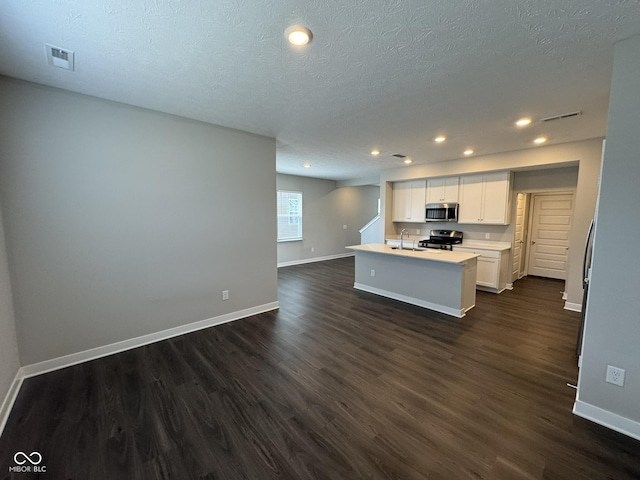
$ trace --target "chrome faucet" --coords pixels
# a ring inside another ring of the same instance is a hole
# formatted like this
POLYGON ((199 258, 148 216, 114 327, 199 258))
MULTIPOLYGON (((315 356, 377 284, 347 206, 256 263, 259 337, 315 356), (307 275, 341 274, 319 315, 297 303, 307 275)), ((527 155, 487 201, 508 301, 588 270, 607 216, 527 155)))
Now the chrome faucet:
POLYGON ((399 249, 402 250, 403 248, 403 239, 405 232, 408 236, 409 234, 408 230, 403 228, 401 231, 400 240, 400 245, 399 249))

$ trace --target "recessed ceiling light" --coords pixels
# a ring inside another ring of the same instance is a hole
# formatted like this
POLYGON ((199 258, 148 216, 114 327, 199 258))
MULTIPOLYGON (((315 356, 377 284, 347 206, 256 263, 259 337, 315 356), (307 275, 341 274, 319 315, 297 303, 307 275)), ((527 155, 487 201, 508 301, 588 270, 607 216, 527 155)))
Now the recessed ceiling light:
POLYGON ((531 118, 521 118, 515 122, 516 126, 521 127, 527 126, 527 125, 531 124, 532 121, 531 118))
POLYGON ((285 36, 289 42, 293 45, 298 46, 302 46, 306 45, 311 41, 313 37, 312 32, 308 28, 301 26, 293 26, 288 28, 285 32, 285 36))
POLYGON ((532 141, 536 144, 542 144, 546 142, 547 140, 547 138, 545 137, 539 137, 533 140, 535 141, 532 141))
POLYGON ((306 163, 302 166, 304 166, 304 168, 310 168, 311 166, 311 164, 310 163, 306 163))
POLYGON ((446 137, 441 135, 434 138, 434 140, 435 142, 440 143, 444 142, 446 139, 446 137))
POLYGON ((466 149, 463 153, 468 156, 468 155, 472 155, 474 152, 474 150, 470 149, 466 149))
POLYGON ((412 159, 410 158, 406 158, 404 161, 405 164, 410 164, 412 163, 412 159))
POLYGON ((378 149, 374 149, 371 151, 371 155, 376 156, 380 154, 380 151, 378 149))

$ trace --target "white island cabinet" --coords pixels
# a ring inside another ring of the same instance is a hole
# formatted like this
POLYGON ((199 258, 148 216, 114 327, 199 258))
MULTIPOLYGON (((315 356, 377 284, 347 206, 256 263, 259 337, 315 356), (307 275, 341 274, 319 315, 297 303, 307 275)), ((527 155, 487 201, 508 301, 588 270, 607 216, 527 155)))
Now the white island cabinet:
POLYGON ((393 199, 392 222, 425 223, 425 217, 426 180, 412 180, 414 181, 396 182, 393 185, 393 199))
POLYGON ((511 175, 509 171, 460 176, 458 224, 490 224, 505 225, 509 224, 510 202, 510 183, 511 175))
POLYGON ((355 251, 355 279, 354 288, 433 310, 456 317, 463 317, 467 311, 475 306, 476 290, 476 273, 477 255, 464 252, 460 252, 426 249, 421 251, 399 250, 385 244, 369 244, 346 247, 355 251))

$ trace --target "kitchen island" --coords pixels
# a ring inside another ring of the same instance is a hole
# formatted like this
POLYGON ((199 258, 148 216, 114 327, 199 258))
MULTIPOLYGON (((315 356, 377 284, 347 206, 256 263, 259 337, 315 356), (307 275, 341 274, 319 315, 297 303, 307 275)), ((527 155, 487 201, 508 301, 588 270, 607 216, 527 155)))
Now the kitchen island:
POLYGON ((418 251, 407 249, 402 250, 383 244, 367 244, 346 247, 355 251, 355 279, 354 288, 426 308, 460 318, 464 316, 467 311, 475 306, 476 284, 477 254, 430 249, 422 249, 418 251))

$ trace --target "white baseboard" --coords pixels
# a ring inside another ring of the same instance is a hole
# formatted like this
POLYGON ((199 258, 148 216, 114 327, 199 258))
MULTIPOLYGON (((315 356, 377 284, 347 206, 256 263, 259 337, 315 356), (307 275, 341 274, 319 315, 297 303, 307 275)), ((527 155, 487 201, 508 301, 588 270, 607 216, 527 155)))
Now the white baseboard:
POLYGON ((600 408, 576 399, 573 409, 574 414, 581 417, 603 426, 633 438, 640 441, 640 422, 635 421, 600 408))
POLYGON ((22 368, 19 368, 14 379, 11 384, 2 404, 0 407, 0 438, 5 426, 12 408, 14 404, 21 386, 24 379, 24 373, 22 368))
POLYGON ((473 306, 466 309, 458 309, 430 302, 420 299, 377 288, 356 282, 354 284, 354 288, 359 290, 393 299, 432 310, 459 318, 463 317, 466 311, 474 307, 473 306))
POLYGON ((320 257, 308 258, 290 261, 280 262, 277 265, 278 268, 283 267, 311 263, 324 261, 353 256, 355 255, 355 251, 346 253, 332 255, 320 257))
POLYGON ((567 310, 577 312, 581 312, 582 310, 582 304, 575 303, 569 302, 565 302, 564 309, 567 310))
POLYGON ((506 289, 509 290, 513 290, 513 283, 507 283, 506 285, 506 289))
POLYGON ((277 301, 203 320, 146 335, 87 350, 25 366, 21 369, 25 378, 38 375, 117 353, 203 329, 277 309, 279 305, 277 301))

